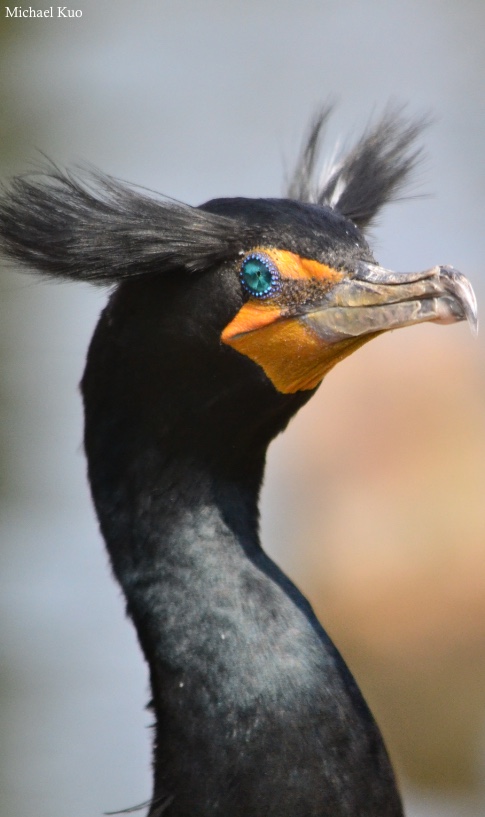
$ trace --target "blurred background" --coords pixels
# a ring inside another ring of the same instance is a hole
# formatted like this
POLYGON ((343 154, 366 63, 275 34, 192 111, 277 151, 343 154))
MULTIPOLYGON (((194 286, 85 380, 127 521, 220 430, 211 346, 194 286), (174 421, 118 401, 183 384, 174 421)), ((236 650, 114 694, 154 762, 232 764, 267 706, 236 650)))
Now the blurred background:
MULTIPOLYGON (((0 19, 0 170, 2 178, 40 166, 44 153, 62 167, 80 162, 194 204, 218 195, 278 196, 312 114, 327 99, 338 103, 328 134, 328 152, 356 136, 390 99, 407 103, 411 116, 431 113, 433 122, 423 138, 427 153, 411 191, 419 197, 389 207, 374 231, 373 246, 382 265, 407 272, 449 262, 467 274, 481 299, 484 293, 485 113, 483 37, 485 10, 482 0, 403 0, 398 4, 374 0, 231 0, 151 0, 78 0, 81 19, 0 19)), ((381 337, 331 372, 320 391, 271 449, 263 499, 263 537, 269 550, 307 594, 355 674, 381 726, 400 777, 409 817, 477 817, 485 812, 485 335, 474 341, 464 324, 448 327, 423 326, 381 337)), ((51 284, 4 269, 0 279, 0 440, 1 780, 0 813, 6 817, 94 817, 144 801, 150 796, 150 721, 146 670, 108 565, 88 495, 82 449, 82 415, 77 388, 88 342, 106 295, 83 286, 51 284)))

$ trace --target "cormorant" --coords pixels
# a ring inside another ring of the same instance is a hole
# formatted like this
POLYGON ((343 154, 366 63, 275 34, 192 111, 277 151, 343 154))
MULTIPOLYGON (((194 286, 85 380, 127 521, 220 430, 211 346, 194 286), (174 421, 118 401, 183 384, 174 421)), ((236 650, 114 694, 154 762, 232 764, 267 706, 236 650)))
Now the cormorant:
POLYGON ((150 817, 402 817, 402 804, 381 735, 352 676, 304 597, 262 550, 258 532, 258 503, 267 446, 314 393, 326 373, 339 361, 383 331, 424 321, 448 323, 467 319, 476 327, 476 303, 468 280, 446 265, 413 274, 392 273, 377 264, 363 234, 382 206, 397 195, 415 163, 418 126, 388 113, 319 184, 315 172, 325 115, 316 119, 285 199, 216 198, 198 207, 154 197, 97 173, 85 181, 51 167, 45 175, 15 178, 0 205, 0 241, 6 256, 46 275, 114 287, 92 338, 82 383, 85 412, 85 444, 92 495, 115 575, 121 585, 149 667, 155 717, 154 784, 150 817))

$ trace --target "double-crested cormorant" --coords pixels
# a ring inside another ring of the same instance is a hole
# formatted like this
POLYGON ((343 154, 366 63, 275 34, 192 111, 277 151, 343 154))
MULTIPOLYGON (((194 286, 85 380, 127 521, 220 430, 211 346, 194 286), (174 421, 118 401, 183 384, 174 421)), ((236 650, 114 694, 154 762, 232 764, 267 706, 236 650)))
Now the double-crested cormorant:
POLYGON ((448 323, 468 319, 476 326, 476 304, 468 280, 448 266, 410 274, 395 274, 378 266, 362 233, 383 205, 397 194, 416 160, 414 140, 420 128, 387 114, 319 184, 314 175, 324 115, 315 123, 285 199, 217 199, 196 207, 148 196, 105 176, 93 176, 87 183, 51 168, 46 175, 15 178, 0 207, 0 239, 5 255, 47 275, 114 286, 91 342, 82 387, 85 409, 85 444, 92 495, 112 563, 149 666, 155 717, 154 786, 149 817, 395 817, 403 814, 400 798, 381 735, 348 669, 303 596, 261 549, 258 531, 258 500, 268 445, 312 395, 331 366, 385 330, 426 321, 448 323))

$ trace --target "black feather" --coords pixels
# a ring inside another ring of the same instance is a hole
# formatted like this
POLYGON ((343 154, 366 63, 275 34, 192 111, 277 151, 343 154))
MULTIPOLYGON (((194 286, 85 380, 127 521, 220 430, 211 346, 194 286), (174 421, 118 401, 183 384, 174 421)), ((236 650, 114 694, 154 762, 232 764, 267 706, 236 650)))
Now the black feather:
POLYGON ((353 242, 362 243, 362 235, 350 236, 348 223, 329 231, 329 219, 348 218, 360 228, 366 227, 384 204, 397 196, 415 165, 420 152, 412 147, 423 125, 406 122, 398 112, 388 111, 376 125, 366 133, 351 152, 318 184, 316 171, 324 129, 330 110, 328 106, 316 117, 288 188, 289 201, 225 199, 194 207, 166 198, 151 196, 101 173, 91 171, 82 178, 52 166, 44 172, 15 178, 0 200, 0 251, 15 261, 51 276, 100 284, 117 284, 126 279, 154 275, 176 269, 198 272, 232 259, 263 240, 317 258, 323 251, 326 261, 345 268, 345 245, 353 242), (337 241, 340 255, 327 245, 332 234, 337 241))
POLYGON ((72 174, 53 168, 50 172, 15 178, 0 203, 0 249, 12 259, 52 276, 103 284, 120 283, 123 279, 158 273, 167 268, 182 267, 190 271, 197 271, 237 253, 241 242, 241 227, 233 220, 171 200, 150 197, 110 177, 93 172, 82 181, 72 174))
POLYGON ((366 228, 385 204, 398 198, 401 191, 406 184, 421 155, 421 150, 415 147, 417 138, 426 124, 424 120, 407 121, 397 109, 388 109, 377 123, 368 129, 352 150, 330 169, 323 179, 318 177, 317 168, 324 130, 331 108, 326 106, 318 115, 312 124, 305 144, 288 187, 288 196, 305 202, 331 206, 362 229, 366 228))
POLYGON ((309 203, 318 203, 319 196, 318 183, 316 177, 326 125, 333 108, 328 104, 318 112, 310 124, 309 130, 301 152, 286 188, 286 195, 291 199, 309 203))

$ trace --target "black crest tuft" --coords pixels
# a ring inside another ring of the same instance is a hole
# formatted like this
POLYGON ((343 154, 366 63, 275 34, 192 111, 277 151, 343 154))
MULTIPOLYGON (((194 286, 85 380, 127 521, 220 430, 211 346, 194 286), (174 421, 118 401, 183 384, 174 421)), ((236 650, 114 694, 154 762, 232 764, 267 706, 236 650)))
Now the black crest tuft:
POLYGON ((287 190, 288 197, 302 201, 330 206, 364 230, 375 217, 383 205, 398 198, 421 154, 421 150, 415 147, 416 140, 425 125, 424 121, 407 121, 399 110, 389 108, 375 125, 368 129, 350 152, 328 169, 322 178, 318 178, 318 165, 325 126, 332 109, 327 106, 317 116, 311 126, 310 131, 287 190))
MULTIPOLYGON (((245 199, 222 200, 222 209, 214 202, 196 207, 145 193, 110 177, 93 171, 80 177, 51 166, 46 172, 16 177, 0 199, 0 251, 13 260, 51 276, 101 284, 117 284, 127 278, 157 274, 176 269, 196 272, 236 257, 243 250, 254 246, 258 233, 249 217, 245 221, 237 216, 245 199)), ((324 127, 330 110, 324 109, 315 120, 288 190, 289 197, 300 202, 328 206, 354 222, 359 228, 365 228, 384 204, 397 196, 416 163, 420 152, 413 147, 422 124, 406 122, 398 112, 388 112, 327 175, 320 184, 315 177, 324 127)), ((281 200, 262 200, 252 207, 253 216, 271 211, 273 233, 282 225, 285 206, 281 200)), ((315 214, 300 208, 299 223, 293 219, 292 228, 299 234, 311 231, 315 214)))
POLYGON ((82 182, 73 175, 52 167, 51 172, 15 178, 0 202, 0 248, 10 258, 52 276, 103 284, 120 283, 124 278, 159 273, 168 268, 183 268, 190 271, 198 271, 238 253, 242 231, 234 220, 171 200, 150 197, 110 177, 93 172, 82 182))

